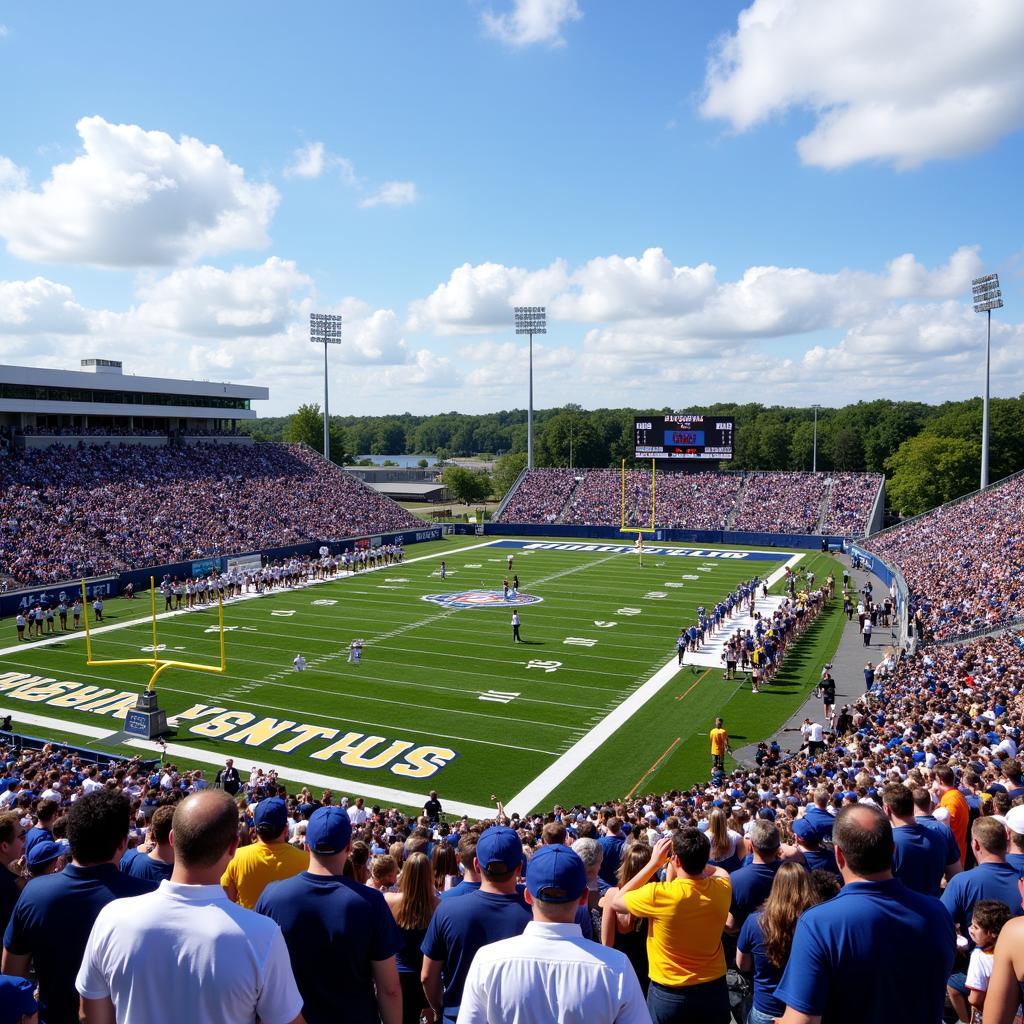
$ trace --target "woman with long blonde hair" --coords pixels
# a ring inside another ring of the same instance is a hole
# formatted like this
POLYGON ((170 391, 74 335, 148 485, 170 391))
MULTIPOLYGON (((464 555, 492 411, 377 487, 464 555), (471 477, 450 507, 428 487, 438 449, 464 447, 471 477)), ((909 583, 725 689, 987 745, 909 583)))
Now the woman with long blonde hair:
POLYGON ((435 889, 440 893, 450 889, 460 881, 458 858, 453 846, 446 842, 435 843, 432 855, 432 866, 435 889))
POLYGON ((403 864, 396 893, 383 893, 402 935, 403 945, 396 958, 403 998, 403 1024, 418 1024, 420 1013, 427 1005, 420 979, 422 963, 421 944, 439 901, 435 887, 431 862, 424 853, 414 852, 408 856, 403 864))
MULTIPOLYGON (((650 979, 646 946, 648 923, 646 919, 637 918, 627 913, 617 913, 604 906, 601 921, 601 943, 625 953, 633 966, 646 998, 650 979)), ((616 883, 620 888, 648 864, 651 854, 651 847, 644 842, 634 842, 624 848, 616 883)))
POLYGON ((801 864, 787 861, 778 869, 770 893, 761 910, 748 917, 737 938, 736 966, 742 971, 754 973, 753 1005, 746 1024, 769 1024, 786 1013, 786 1007, 774 996, 789 957, 797 921, 802 913, 817 902, 809 871, 801 864))
POLYGON ((715 807, 708 816, 708 827, 706 833, 711 845, 709 864, 715 867, 720 867, 729 872, 737 870, 742 866, 742 859, 737 851, 742 848, 742 835, 730 829, 727 816, 722 808, 715 807))

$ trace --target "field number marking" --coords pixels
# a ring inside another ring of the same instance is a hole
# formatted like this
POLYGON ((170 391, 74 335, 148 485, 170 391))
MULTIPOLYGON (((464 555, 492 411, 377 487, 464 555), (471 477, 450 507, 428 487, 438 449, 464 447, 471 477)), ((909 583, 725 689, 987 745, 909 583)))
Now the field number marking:
POLYGON ((616 613, 625 616, 634 616, 642 614, 642 609, 636 608, 624 607, 617 609, 616 613))
POLYGON ((650 600, 657 600, 666 598, 668 594, 662 591, 652 591, 645 594, 643 598, 650 600))
POLYGON ((594 620, 594 625, 600 628, 611 628, 617 625, 617 621, 594 620))
POLYGON ((696 575, 690 574, 684 574, 681 579, 688 580, 698 580, 700 577, 696 575))
POLYGON ((272 610, 270 614, 276 617, 289 617, 295 614, 295 610, 287 610, 280 609, 276 610, 272 610))
POLYGON ((597 639, 574 637, 568 637, 562 642, 566 645, 571 645, 587 647, 593 647, 598 643, 597 639))
POLYGON ((318 599, 311 602, 313 606, 329 606, 336 605, 338 602, 334 599, 318 599))
POLYGON ((668 581, 663 584, 666 588, 682 588, 683 584, 679 582, 668 581))
POLYGON ((552 660, 530 660, 526 665, 527 669, 540 669, 547 673, 555 672, 562 664, 561 662, 552 660))

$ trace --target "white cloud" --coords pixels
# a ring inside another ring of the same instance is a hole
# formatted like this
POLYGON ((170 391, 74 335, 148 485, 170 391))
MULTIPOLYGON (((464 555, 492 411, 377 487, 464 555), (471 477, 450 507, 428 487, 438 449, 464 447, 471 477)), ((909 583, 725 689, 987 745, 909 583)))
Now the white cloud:
POLYGON ((720 40, 709 63, 702 114, 727 120, 736 131, 745 131, 773 116, 804 108, 816 117, 815 127, 797 143, 803 163, 835 169, 866 160, 890 161, 903 170, 932 159, 955 157, 985 148, 1024 123, 1024 5, 1005 0, 861 0, 756 0, 739 15, 737 32, 720 40))
POLYGON ((0 156, 0 192, 7 190, 17 190, 27 187, 28 179, 27 171, 19 167, 8 158, 0 156))
POLYGON ((6 38, 9 34, 9 30, 6 25, 0 24, 0 39, 6 38))
POLYGON ((294 151, 291 162, 284 170, 284 178, 318 179, 329 170, 336 170, 346 185, 359 186, 353 163, 347 158, 327 152, 323 142, 310 142, 294 151))
POLYGON ((539 43, 545 43, 555 48, 566 45, 561 31, 567 23, 580 20, 582 16, 577 0, 515 0, 512 11, 502 14, 486 11, 483 16, 484 25, 489 34, 513 47, 524 47, 539 43))
POLYGON ((379 205, 396 206, 409 205, 417 201, 417 189, 414 182, 390 181, 382 184, 370 195, 361 200, 359 205, 364 208, 371 208, 379 205))
POLYGON ((141 301, 131 314, 139 324, 152 328, 203 337, 220 336, 230 337, 274 334, 284 330, 297 313, 297 293, 305 293, 311 283, 310 278, 298 271, 295 262, 272 257, 260 265, 239 267, 226 271, 209 266, 182 269, 139 287, 137 293, 141 301))
POLYGON ((264 247, 268 242, 266 231, 280 198, 273 186, 248 182, 242 168, 228 161, 219 147, 183 135, 177 142, 165 132, 147 131, 135 125, 113 125, 98 117, 85 117, 77 125, 84 152, 69 163, 53 166, 49 179, 36 191, 22 185, 0 192, 0 231, 13 255, 27 260, 121 268, 188 263, 204 255, 264 247))
POLYGON ((0 281, 0 334, 36 335, 50 333, 62 334, 79 333, 87 329, 88 313, 75 299, 70 287, 39 277, 26 281, 0 281))

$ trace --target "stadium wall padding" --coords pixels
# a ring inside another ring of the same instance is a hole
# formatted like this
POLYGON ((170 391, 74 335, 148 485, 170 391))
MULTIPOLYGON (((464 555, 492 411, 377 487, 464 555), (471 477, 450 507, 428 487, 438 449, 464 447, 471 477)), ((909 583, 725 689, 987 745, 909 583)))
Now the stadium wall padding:
MULTIPOLYGON (((99 596, 106 598, 117 596, 130 581, 138 592, 148 589, 151 577, 158 582, 165 576, 182 578, 225 567, 229 558, 249 554, 258 554, 264 559, 275 560, 300 555, 316 554, 321 546, 328 546, 334 555, 352 547, 357 541, 367 541, 373 545, 394 543, 401 539, 403 545, 442 539, 442 527, 425 527, 421 530, 411 530, 326 541, 318 541, 254 551, 240 551, 218 556, 143 568, 86 580, 88 598, 99 596)), ((13 616, 21 609, 29 607, 45 599, 48 604, 57 605, 63 595, 70 605, 79 589, 79 581, 65 581, 57 584, 35 588, 23 588, 0 595, 0 616, 13 616)))

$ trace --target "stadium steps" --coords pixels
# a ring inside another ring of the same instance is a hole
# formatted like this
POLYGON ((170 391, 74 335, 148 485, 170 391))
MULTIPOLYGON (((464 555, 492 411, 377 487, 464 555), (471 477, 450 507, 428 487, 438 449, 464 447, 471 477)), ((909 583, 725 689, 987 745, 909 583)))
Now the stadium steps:
POLYGON ((745 473, 742 477, 740 486, 735 496, 734 501, 726 519, 725 530, 733 530, 735 521, 741 509, 747 485, 748 476, 745 473))

